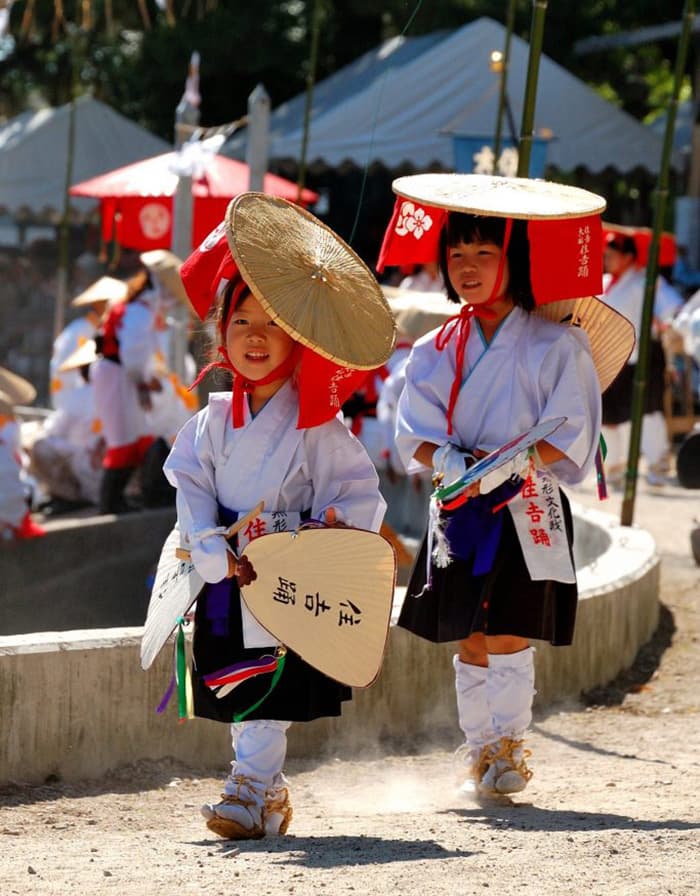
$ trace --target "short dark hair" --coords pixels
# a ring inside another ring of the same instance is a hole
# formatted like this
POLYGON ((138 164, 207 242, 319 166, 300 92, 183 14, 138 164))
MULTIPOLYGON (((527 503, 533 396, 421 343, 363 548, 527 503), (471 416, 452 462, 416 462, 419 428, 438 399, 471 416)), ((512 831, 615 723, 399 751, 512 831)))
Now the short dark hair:
MULTIPOLYGON (((448 249, 462 242, 467 243, 480 241, 491 242, 501 247, 504 243, 506 219, 501 217, 485 216, 451 212, 441 233, 439 252, 439 261, 449 300, 458 303, 462 301, 450 282, 447 271, 447 261, 448 249)), ((531 311, 536 307, 530 279, 530 262, 529 241, 527 233, 527 221, 514 218, 506 255, 509 266, 509 284, 508 291, 515 304, 527 311, 531 311)))

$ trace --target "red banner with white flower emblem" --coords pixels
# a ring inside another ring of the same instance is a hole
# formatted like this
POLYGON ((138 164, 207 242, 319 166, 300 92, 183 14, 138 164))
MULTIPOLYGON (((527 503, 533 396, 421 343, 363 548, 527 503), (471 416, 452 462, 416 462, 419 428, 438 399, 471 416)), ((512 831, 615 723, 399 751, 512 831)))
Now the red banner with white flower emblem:
MULTIPOLYGON (((528 220, 532 290, 537 304, 602 293, 602 232, 600 215, 578 218, 528 220)), ((385 234, 377 265, 379 273, 387 267, 438 262, 440 234, 446 222, 448 210, 423 205, 399 197, 396 202, 393 215, 385 234)))

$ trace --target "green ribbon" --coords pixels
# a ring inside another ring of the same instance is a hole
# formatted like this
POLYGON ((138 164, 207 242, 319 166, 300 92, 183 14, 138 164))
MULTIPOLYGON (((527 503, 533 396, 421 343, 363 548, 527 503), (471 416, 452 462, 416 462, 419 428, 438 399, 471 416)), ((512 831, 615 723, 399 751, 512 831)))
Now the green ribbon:
POLYGON ((599 437, 599 444, 602 458, 604 461, 607 457, 607 446, 606 442, 602 433, 601 433, 599 437))
POLYGON ((286 661, 286 653, 277 657, 277 666, 272 678, 270 686, 267 692, 254 704, 244 711, 239 713, 234 714, 233 721, 238 722, 242 721, 251 713, 259 707, 267 698, 276 686, 283 672, 286 661))
POLYGON ((188 718, 187 697, 187 668, 184 627, 184 617, 178 618, 178 630, 176 640, 176 675, 178 698, 178 715, 180 720, 188 718))

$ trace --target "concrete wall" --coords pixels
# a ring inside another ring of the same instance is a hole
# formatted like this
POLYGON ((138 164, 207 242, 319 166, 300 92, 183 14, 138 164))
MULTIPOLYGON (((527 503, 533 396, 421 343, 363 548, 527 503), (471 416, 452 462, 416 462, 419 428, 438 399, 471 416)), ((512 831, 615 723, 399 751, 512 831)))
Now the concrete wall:
POLYGON ((149 577, 155 569, 161 548, 175 521, 174 507, 118 516, 102 516, 48 522, 46 537, 15 542, 0 542, 0 636, 36 632, 141 625, 145 618, 150 592, 149 577))
MULTIPOLYGON (((155 712, 172 672, 172 651, 165 649, 147 673, 139 667, 140 627, 99 631, 51 632, 0 638, 0 715, 4 731, 0 743, 0 781, 42 781, 51 773, 66 778, 94 777, 122 763, 171 756, 200 767, 224 770, 231 757, 226 726, 198 719, 178 725, 174 704, 160 717, 155 712)), ((581 597, 574 645, 565 649, 539 645, 536 654, 537 705, 546 705, 559 698, 578 695, 582 689, 607 682, 631 663, 637 650, 652 634, 658 622, 658 560, 651 537, 644 530, 620 529, 612 517, 578 509, 580 527, 609 547, 580 570, 581 597)), ((458 739, 452 667, 453 645, 433 645, 392 626, 381 676, 371 688, 357 692, 340 719, 324 719, 291 728, 289 755, 349 754, 391 739, 409 747, 437 733, 458 739)))

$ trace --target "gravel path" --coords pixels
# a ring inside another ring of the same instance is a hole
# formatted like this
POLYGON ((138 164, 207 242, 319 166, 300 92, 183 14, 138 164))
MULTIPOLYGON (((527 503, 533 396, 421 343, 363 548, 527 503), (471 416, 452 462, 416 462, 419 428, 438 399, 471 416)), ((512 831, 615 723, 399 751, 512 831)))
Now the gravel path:
MULTIPOLYGON (((198 814, 199 805, 217 795, 221 782, 206 772, 166 762, 134 764, 100 781, 0 789, 0 894, 12 894, 104 894, 169 896, 255 894, 423 894, 579 894, 613 896, 696 895, 700 886, 700 755, 700 571, 691 558, 688 536, 698 504, 697 494, 671 486, 653 491, 641 484, 635 519, 655 536, 662 559, 662 614, 659 628, 630 671, 572 704, 552 706, 536 715, 530 740, 535 775, 527 791, 514 800, 482 802, 455 793, 454 743, 442 743, 418 753, 288 763, 296 814, 288 837, 236 844, 211 838, 198 814)), ((602 509, 619 516, 620 495, 614 495, 602 509)), ((574 500, 596 506, 590 492, 580 492, 574 500)))

